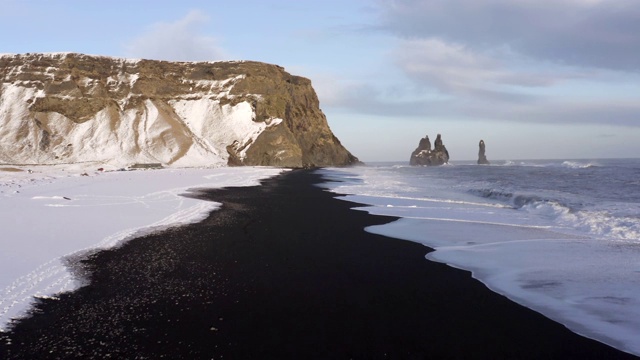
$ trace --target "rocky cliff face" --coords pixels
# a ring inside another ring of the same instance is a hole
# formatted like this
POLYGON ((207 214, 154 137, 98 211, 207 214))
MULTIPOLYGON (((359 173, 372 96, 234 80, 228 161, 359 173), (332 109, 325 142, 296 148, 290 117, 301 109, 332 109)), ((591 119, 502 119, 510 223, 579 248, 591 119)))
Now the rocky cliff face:
POLYGON ((410 165, 419 166, 435 166, 447 164, 449 159, 449 154, 441 139, 441 135, 438 134, 434 144, 434 148, 432 150, 430 141, 428 136, 426 136, 420 140, 418 147, 412 152, 410 159, 410 165))
POLYGON ((0 55, 0 164, 49 164, 87 162, 101 162, 118 166, 136 163, 160 163, 180 166, 227 165, 264 165, 290 167, 350 165, 359 161, 344 148, 330 130, 309 79, 291 75, 278 66, 255 62, 214 62, 185 63, 145 60, 131 60, 63 53, 57 54, 0 55))

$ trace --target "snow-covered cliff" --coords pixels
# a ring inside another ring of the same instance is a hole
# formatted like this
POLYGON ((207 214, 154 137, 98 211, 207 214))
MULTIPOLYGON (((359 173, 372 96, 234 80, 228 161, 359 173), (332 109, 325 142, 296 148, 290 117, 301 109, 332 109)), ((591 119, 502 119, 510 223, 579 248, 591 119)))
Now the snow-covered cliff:
POLYGON ((310 81, 304 78, 290 75, 278 66, 255 62, 209 62, 185 63, 144 60, 131 60, 66 53, 45 54, 0 55, 0 164, 49 164, 93 162, 122 166, 138 163, 160 163, 178 166, 239 165, 266 165, 291 167, 341 165, 348 165, 358 161, 340 143, 330 130, 310 81))

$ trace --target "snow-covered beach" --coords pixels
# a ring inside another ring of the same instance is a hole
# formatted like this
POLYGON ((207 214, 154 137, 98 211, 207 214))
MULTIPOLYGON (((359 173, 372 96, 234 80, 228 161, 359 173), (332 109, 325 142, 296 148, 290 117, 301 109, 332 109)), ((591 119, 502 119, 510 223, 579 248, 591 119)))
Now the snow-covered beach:
POLYGON ((220 204, 179 196, 194 188, 218 188, 232 186, 250 186, 259 184, 259 180, 279 174, 282 169, 260 167, 224 168, 197 168, 126 171, 97 171, 99 166, 81 164, 62 166, 0 166, 0 227, 2 231, 0 238, 0 330, 4 329, 10 320, 23 314, 35 296, 44 297, 75 289, 78 285, 77 281, 64 265, 65 256, 88 250, 111 247, 125 240, 147 232, 181 224, 199 221, 220 204))

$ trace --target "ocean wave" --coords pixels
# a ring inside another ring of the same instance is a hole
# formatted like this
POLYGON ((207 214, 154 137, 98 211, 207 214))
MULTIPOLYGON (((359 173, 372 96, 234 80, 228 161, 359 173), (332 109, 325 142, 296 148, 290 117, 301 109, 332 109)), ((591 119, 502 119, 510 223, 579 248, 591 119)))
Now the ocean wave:
POLYGON ((515 162, 510 160, 506 160, 502 165, 503 166, 518 166, 522 165, 522 162, 518 163, 515 162))
POLYGON ((522 161, 517 161, 507 160, 503 163, 498 166, 515 167, 544 167, 548 165, 534 162, 522 161))
POLYGON ((552 167, 558 168, 579 169, 585 169, 598 167, 602 166, 597 163, 593 162, 569 161, 569 160, 560 162, 548 161, 517 161, 507 160, 500 166, 513 167, 535 167, 539 168, 552 167))
MULTIPOLYGON (((376 191, 361 191, 357 192, 349 191, 344 191, 344 193, 367 198, 378 199, 386 199, 389 201, 407 201, 405 200, 432 203, 436 203, 458 205, 464 205, 494 208, 510 208, 510 206, 501 204, 495 204, 484 202, 477 202, 461 200, 441 198, 423 197, 405 196, 376 191)), ((366 204, 374 205, 375 203, 365 201, 366 204)), ((343 189, 336 190, 340 193, 343 189)))
POLYGON ((568 205, 557 199, 548 199, 534 194, 520 194, 494 189, 474 189, 467 192, 477 196, 507 204, 515 210, 522 211, 532 215, 550 220, 557 225, 571 232, 598 238, 613 240, 640 241, 640 217, 636 216, 616 214, 606 210, 590 209, 580 209, 568 205))
POLYGON ((598 164, 589 162, 585 163, 578 162, 572 161, 564 161, 560 166, 572 169, 584 169, 596 167, 600 167, 599 166, 598 164))
POLYGON ((492 199, 498 200, 504 202, 510 202, 514 195, 513 193, 494 189, 471 189, 466 192, 483 198, 492 199))
POLYGON ((592 236, 608 240, 623 240, 627 241, 640 242, 640 218, 629 216, 616 216, 606 211, 578 211, 580 212, 562 214, 558 220, 561 224, 576 230, 587 233, 592 236))
POLYGON ((520 209, 527 206, 534 207, 543 204, 555 204, 566 208, 570 210, 569 206, 563 205, 560 201, 553 199, 546 199, 540 196, 532 194, 518 194, 506 191, 494 189, 471 189, 467 191, 473 195, 488 199, 496 200, 510 205, 515 209, 520 209))

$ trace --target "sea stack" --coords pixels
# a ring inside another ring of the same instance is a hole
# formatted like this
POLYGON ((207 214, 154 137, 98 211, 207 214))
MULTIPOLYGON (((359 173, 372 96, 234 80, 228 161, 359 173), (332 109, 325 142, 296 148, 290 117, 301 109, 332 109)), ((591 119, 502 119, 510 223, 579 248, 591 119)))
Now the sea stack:
POLYGON ((490 163, 487 159, 485 153, 485 144, 483 140, 480 140, 479 145, 479 150, 477 164, 482 165, 489 165, 490 163))
POLYGON ((434 148, 431 150, 431 144, 428 136, 426 136, 419 141, 419 145, 412 153, 410 159, 410 165, 417 166, 437 166, 447 164, 449 159, 449 154, 441 139, 441 135, 438 134, 434 143, 434 148))
POLYGON ((209 62, 174 62, 150 60, 134 60, 69 53, 0 55, 0 164, 62 164, 94 162, 118 167, 137 163, 188 166, 256 165, 286 167, 342 166, 358 163, 358 159, 346 150, 330 129, 310 80, 289 74, 281 66, 249 61, 209 62))

